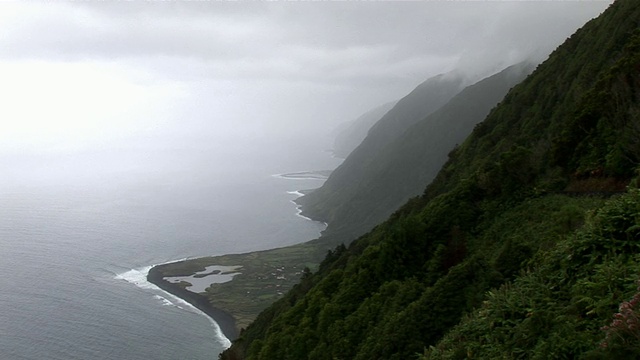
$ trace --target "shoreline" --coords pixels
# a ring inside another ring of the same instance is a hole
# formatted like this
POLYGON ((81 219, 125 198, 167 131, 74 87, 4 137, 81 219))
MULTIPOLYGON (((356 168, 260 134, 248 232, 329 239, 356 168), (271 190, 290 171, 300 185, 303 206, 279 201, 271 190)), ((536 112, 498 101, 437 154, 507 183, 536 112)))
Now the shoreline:
POLYGON ((280 174, 275 174, 271 176, 275 177, 290 180, 327 180, 332 171, 333 170, 312 170, 310 171, 303 171, 286 173, 280 174))
MULTIPOLYGON (((194 260, 194 257, 151 266, 146 275, 146 280, 166 292, 186 302, 197 309, 201 311, 216 323, 223 336, 232 342, 238 339, 242 331, 238 327, 238 320, 229 312, 213 306, 206 296, 190 291, 176 283, 169 282, 164 278, 172 276, 164 276, 163 267, 173 265, 178 262, 182 262, 194 260)), ((322 170, 318 171, 306 171, 273 175, 272 176, 290 180, 326 180, 330 174, 332 170, 322 170)), ((296 216, 303 218, 310 221, 322 223, 326 227, 327 223, 310 218, 302 215, 301 205, 296 202, 297 198, 303 197, 314 189, 300 190, 286 192, 298 197, 290 201, 296 206, 296 216)), ((262 252, 268 252, 276 249, 262 250, 262 252)))
POLYGON ((161 289, 187 302, 213 319, 220 329, 222 333, 229 341, 233 341, 237 339, 239 335, 235 318, 229 313, 213 306, 211 304, 205 296, 192 292, 165 280, 161 268, 166 264, 162 264, 151 267, 147 275, 147 281, 155 285, 161 289))
MULTIPOLYGON (((238 320, 229 312, 213 306, 206 296, 190 291, 185 288, 166 280, 165 277, 172 277, 164 275, 163 268, 167 266, 171 266, 177 263, 196 260, 199 258, 188 258, 177 260, 151 266, 146 275, 146 280, 152 284, 172 295, 186 302, 197 309, 201 311, 217 324, 223 336, 232 342, 239 338, 241 331, 238 326, 238 320)), ((313 189, 305 190, 290 191, 289 194, 296 195, 296 199, 290 200, 296 207, 296 216, 303 218, 309 221, 321 223, 326 227, 328 223, 320 221, 301 215, 302 212, 301 205, 296 202, 297 199, 314 190, 313 189)), ((301 178, 291 178, 283 176, 281 178, 297 180, 301 178)), ((276 249, 266 249, 258 252, 270 251, 276 249)), ((187 276, 193 274, 183 274, 187 276)))

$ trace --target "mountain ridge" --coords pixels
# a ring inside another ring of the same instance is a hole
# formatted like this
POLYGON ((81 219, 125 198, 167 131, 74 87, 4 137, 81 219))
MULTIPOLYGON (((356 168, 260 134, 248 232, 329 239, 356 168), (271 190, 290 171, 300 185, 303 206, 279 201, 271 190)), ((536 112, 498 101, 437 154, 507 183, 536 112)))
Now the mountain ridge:
MULTIPOLYGON (((503 97, 511 87, 523 79, 534 67, 528 63, 519 63, 463 88, 441 106, 418 121, 414 121, 403 131, 396 131, 395 137, 382 130, 388 137, 386 143, 380 144, 367 137, 361 147, 354 151, 366 152, 366 156, 359 152, 349 156, 342 165, 338 167, 321 188, 295 201, 302 206, 303 215, 318 219, 319 214, 329 214, 324 220, 330 224, 323 234, 326 238, 333 236, 347 243, 384 220, 410 198, 421 194, 447 159, 447 154, 470 133, 476 123, 480 122, 503 97)), ((384 118, 370 130, 375 137, 375 129, 389 127, 384 118)), ((422 89, 426 89, 434 83, 428 81, 422 84, 422 89)), ((399 102, 396 108, 400 108, 403 103, 399 102)))
POLYGON ((334 131, 335 135, 334 145, 332 151, 334 156, 345 159, 365 138, 372 126, 377 122, 390 110, 394 107, 397 101, 392 101, 376 107, 366 112, 354 120, 343 124, 334 131))
POLYGON ((513 89, 461 145, 449 154, 449 160, 420 197, 412 198, 384 222, 346 247, 342 245, 329 252, 316 273, 306 275, 285 297, 266 309, 221 358, 226 359, 404 359, 412 357, 457 359, 461 358, 532 357, 630 358, 640 354, 640 348, 625 340, 640 334, 611 320, 619 304, 631 309, 625 316, 640 316, 640 311, 624 301, 637 297, 637 261, 640 255, 640 197, 637 190, 640 155, 639 139, 640 89, 640 2, 617 0, 608 10, 576 32, 528 77, 513 89), (576 196, 575 190, 620 192, 628 185, 628 191, 613 197, 576 196))
POLYGON ((333 182, 347 182, 354 176, 343 170, 348 167, 360 168, 360 164, 370 161, 388 142, 395 138, 410 126, 443 105, 462 89, 464 78, 458 74, 452 74, 448 76, 442 74, 427 79, 408 94, 397 102, 394 107, 372 126, 363 142, 353 150, 341 165, 336 169, 322 187, 303 197, 297 199, 298 204, 302 205, 303 215, 329 223, 331 219, 326 210, 310 211, 310 204, 323 198, 323 188, 330 187, 333 182))

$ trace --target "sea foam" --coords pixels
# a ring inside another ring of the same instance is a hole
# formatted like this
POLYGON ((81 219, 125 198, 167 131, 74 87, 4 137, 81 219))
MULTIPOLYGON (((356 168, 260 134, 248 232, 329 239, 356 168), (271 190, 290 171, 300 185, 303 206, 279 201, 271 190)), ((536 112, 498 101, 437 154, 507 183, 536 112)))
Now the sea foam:
POLYGON ((116 275, 114 279, 124 280, 141 288, 145 289, 162 290, 155 285, 147 281, 147 275, 149 271, 153 266, 147 266, 142 268, 136 269, 132 269, 126 272, 116 275))
POLYGON ((290 180, 319 180, 323 181, 327 179, 327 176, 316 171, 302 171, 298 172, 278 174, 273 174, 272 177, 280 178, 290 180))
MULTIPOLYGON (((123 273, 116 275, 114 279, 123 280, 145 290, 151 290, 160 292, 167 296, 166 297, 155 294, 153 298, 160 300, 165 307, 171 305, 183 310, 193 312, 205 316, 210 322, 215 331, 214 332, 216 341, 220 343, 225 348, 231 347, 231 342, 223 333, 221 329, 214 319, 185 300, 161 289, 157 286, 147 281, 147 275, 150 269, 157 265, 153 265, 136 269, 132 269, 123 273), (185 307, 178 305, 177 304, 185 305, 185 307), (173 300, 173 301, 167 299, 167 297, 173 300)), ((169 262, 169 263, 181 261, 186 259, 184 259, 169 262)))
POLYGON ((291 202, 296 205, 296 216, 297 216, 310 221, 314 221, 314 220, 310 218, 303 215, 302 216, 302 211, 301 206, 296 203, 292 200, 291 202))
MULTIPOLYGON (((325 227, 329 225, 325 222, 317 221, 303 215, 302 214, 302 206, 298 204, 293 200, 289 201, 295 205, 296 205, 296 216, 300 217, 306 220, 314 222, 323 224, 325 227)), ((303 196, 304 194, 299 191, 288 191, 287 194, 297 195, 297 197, 303 196)))
POLYGON ((174 304, 174 303, 167 299, 159 295, 154 295, 154 299, 155 298, 161 301, 163 306, 175 306, 181 309, 183 308, 179 306, 174 304))

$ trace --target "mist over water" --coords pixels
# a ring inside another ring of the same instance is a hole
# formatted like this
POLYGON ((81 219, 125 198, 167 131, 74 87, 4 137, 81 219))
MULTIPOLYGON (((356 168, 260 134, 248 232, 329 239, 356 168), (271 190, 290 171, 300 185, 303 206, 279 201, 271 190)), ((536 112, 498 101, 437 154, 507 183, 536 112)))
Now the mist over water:
POLYGON ((64 151, 5 151, 0 154, 0 253, 0 289, 0 347, 3 359, 215 359, 228 341, 220 336, 216 326, 201 313, 167 294, 144 283, 145 269, 152 265, 185 258, 266 249, 305 241, 317 237, 324 226, 297 216, 292 191, 320 186, 321 180, 291 180, 271 175, 288 172, 334 168, 339 163, 326 151, 331 141, 314 135, 238 136, 238 132, 211 132, 212 127, 192 127, 191 131, 167 128, 163 134, 146 137, 139 134, 117 143, 64 151))

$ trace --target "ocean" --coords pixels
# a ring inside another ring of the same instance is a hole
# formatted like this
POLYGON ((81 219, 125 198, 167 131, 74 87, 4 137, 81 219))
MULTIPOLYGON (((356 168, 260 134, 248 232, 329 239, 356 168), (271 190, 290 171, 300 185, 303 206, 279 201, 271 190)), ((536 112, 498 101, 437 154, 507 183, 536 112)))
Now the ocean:
POLYGON ((273 175, 290 172, 336 168, 339 162, 327 152, 329 141, 291 137, 282 139, 253 139, 220 145, 215 142, 182 142, 170 146, 141 144, 57 153, 6 153, 0 156, 0 331, 0 359, 215 359, 229 343, 211 319, 189 305, 146 282, 145 275, 150 266, 186 258, 261 250, 302 242, 318 237, 325 225, 298 216, 293 200, 296 190, 319 187, 322 179, 287 179, 273 175))

